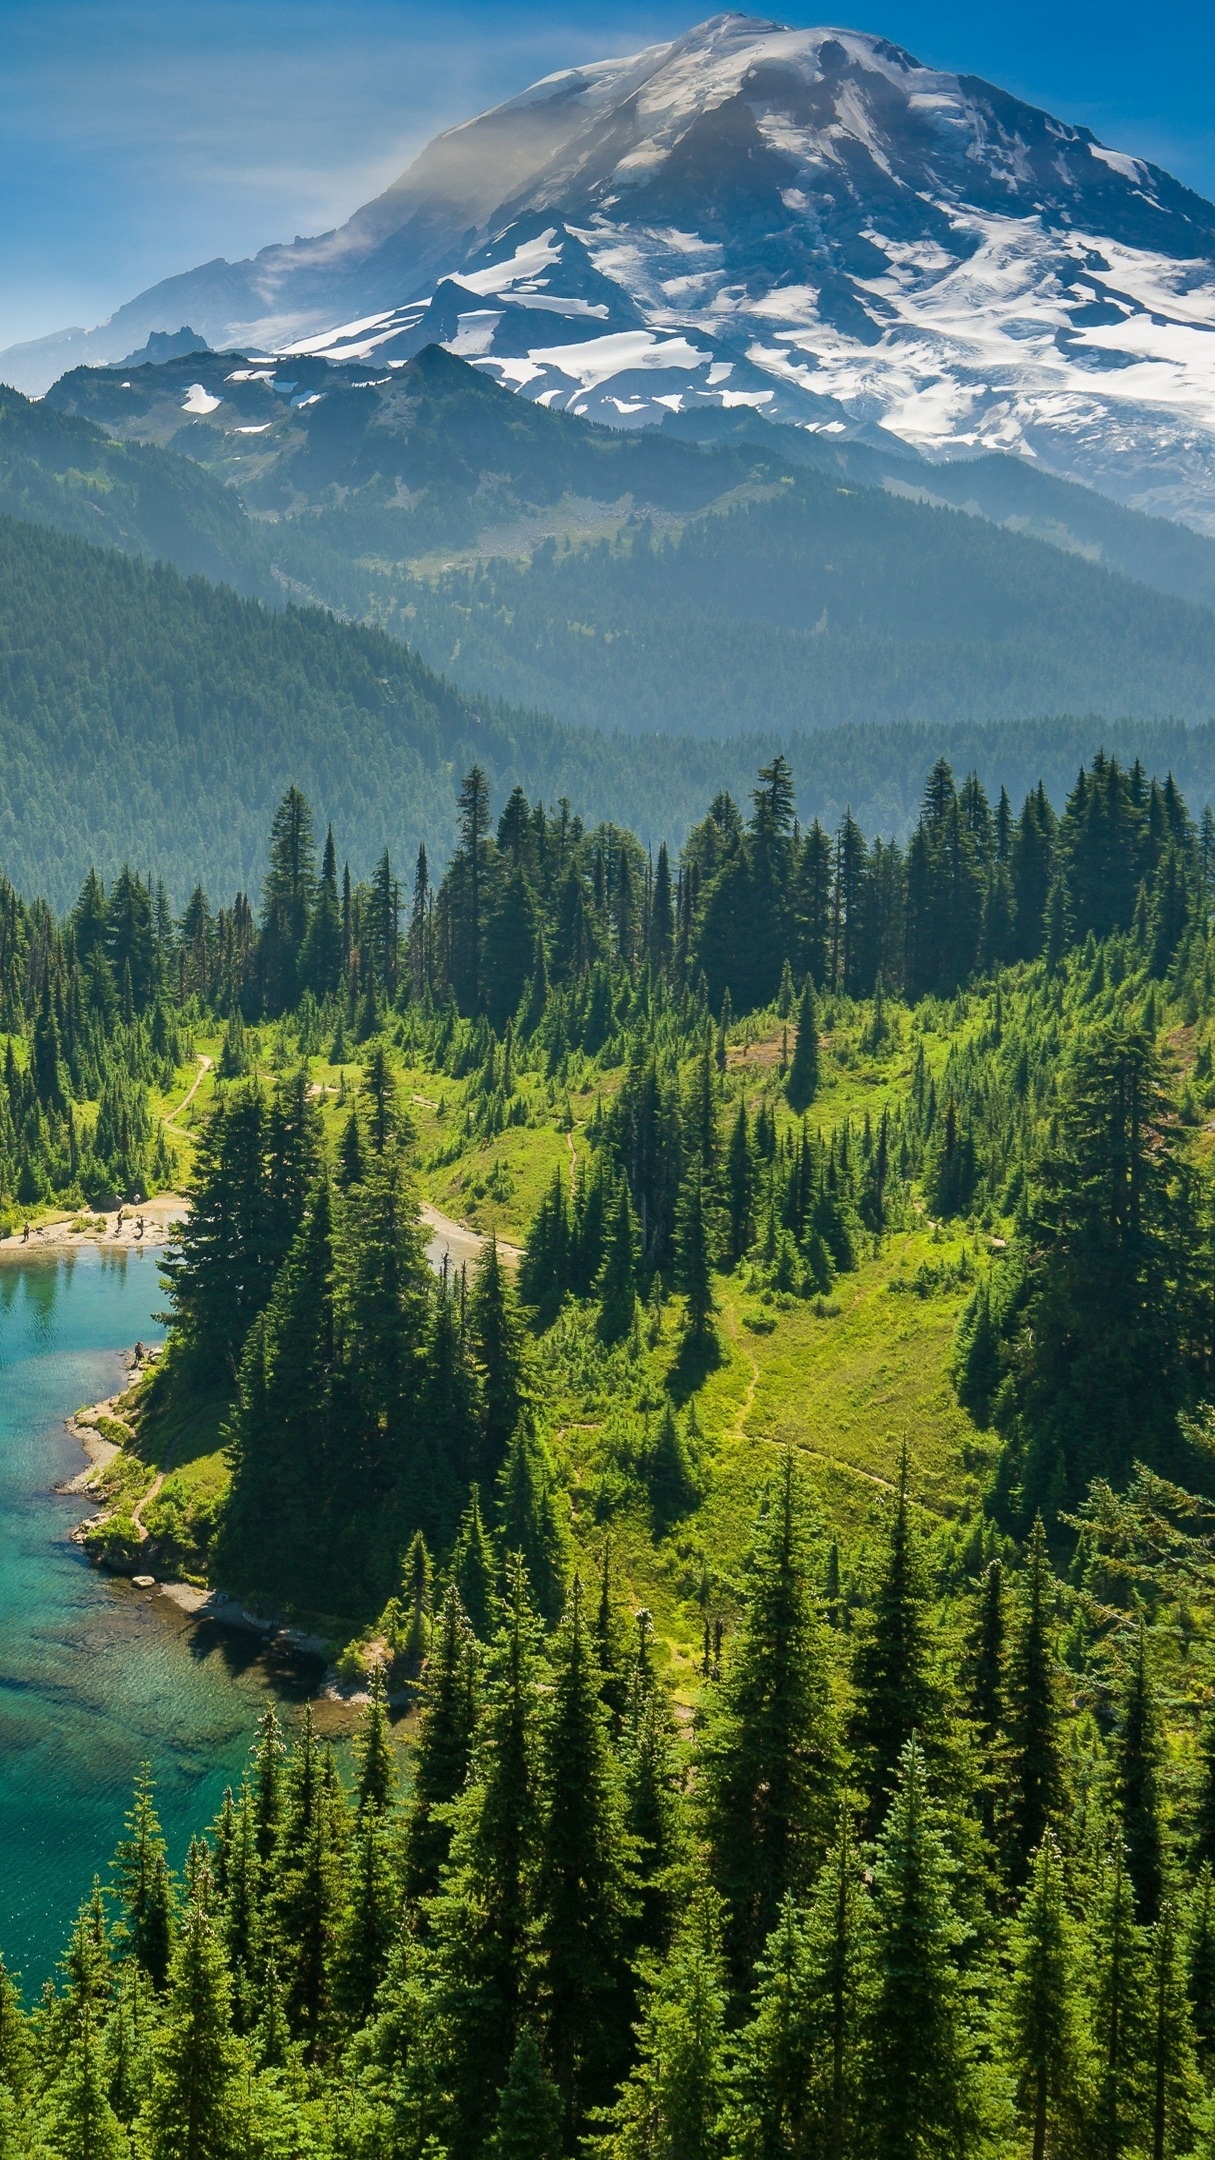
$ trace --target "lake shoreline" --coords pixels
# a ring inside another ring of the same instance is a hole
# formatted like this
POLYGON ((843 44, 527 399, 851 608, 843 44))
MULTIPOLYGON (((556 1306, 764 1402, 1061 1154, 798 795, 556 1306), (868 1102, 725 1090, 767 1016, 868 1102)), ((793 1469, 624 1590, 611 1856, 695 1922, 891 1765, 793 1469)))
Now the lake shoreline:
POLYGON ((172 1239, 172 1226, 187 1213, 189 1202, 180 1194, 165 1192, 134 1208, 124 1203, 122 1209, 96 1213, 86 1208, 30 1226, 28 1241, 21 1230, 0 1239, 0 1263, 27 1262, 40 1254, 95 1249, 105 1252, 164 1248, 172 1239), (73 1228, 87 1220, 91 1228, 73 1228), (142 1236, 137 1233, 140 1220, 144 1223, 142 1236))

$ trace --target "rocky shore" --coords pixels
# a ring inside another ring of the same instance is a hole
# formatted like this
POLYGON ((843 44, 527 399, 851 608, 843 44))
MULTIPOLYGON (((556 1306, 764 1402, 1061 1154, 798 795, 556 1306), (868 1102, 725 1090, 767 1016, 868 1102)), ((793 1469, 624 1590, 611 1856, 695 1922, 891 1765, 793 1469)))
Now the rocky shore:
POLYGON ((76 1250, 92 1245, 104 1250, 137 1250, 162 1247, 171 1240, 172 1226, 187 1211, 188 1203, 180 1194, 164 1193, 136 1206, 126 1204, 115 1211, 94 1213, 88 1209, 30 1225, 27 1238, 24 1228, 0 1239, 0 1261, 26 1261, 44 1251, 76 1250))

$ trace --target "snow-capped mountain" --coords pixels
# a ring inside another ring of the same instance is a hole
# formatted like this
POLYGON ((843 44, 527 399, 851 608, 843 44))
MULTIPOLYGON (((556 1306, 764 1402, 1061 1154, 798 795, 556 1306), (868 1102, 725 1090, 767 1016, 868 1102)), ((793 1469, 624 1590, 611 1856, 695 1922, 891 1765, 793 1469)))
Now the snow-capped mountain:
POLYGON ((439 342, 526 396, 622 427, 748 405, 771 420, 905 444, 935 459, 1003 449, 1215 533, 1215 208, 1157 169, 974 78, 929 70, 890 42, 845 29, 799 30, 734 14, 716 17, 667 46, 551 76, 504 105, 437 138, 395 185, 336 232, 176 277, 127 305, 104 328, 0 355, 0 374, 41 389, 67 365, 120 360, 152 333, 190 324, 215 347, 358 362, 384 375, 428 342, 439 342))

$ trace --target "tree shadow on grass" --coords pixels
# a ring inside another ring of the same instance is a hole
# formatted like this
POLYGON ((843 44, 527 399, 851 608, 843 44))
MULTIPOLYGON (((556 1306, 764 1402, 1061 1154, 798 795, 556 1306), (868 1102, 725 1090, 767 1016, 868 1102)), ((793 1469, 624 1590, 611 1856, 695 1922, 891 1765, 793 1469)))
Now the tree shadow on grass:
POLYGON ((665 1385, 674 1404, 680 1409, 702 1387, 709 1376, 723 1361, 722 1345, 716 1331, 711 1325, 695 1333, 686 1333, 675 1359, 667 1374, 665 1385))

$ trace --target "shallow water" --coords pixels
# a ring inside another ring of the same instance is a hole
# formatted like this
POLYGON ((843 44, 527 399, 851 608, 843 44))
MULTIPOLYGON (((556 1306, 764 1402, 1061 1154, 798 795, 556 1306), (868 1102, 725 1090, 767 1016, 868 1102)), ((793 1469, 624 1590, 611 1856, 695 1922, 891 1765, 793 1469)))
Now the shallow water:
POLYGON ((140 1762, 152 1761, 171 1858, 179 1865, 190 1835, 207 1824, 241 1766, 258 1717, 270 1696, 302 1701, 308 1674, 271 1672, 255 1640, 192 1621, 159 1596, 93 1570, 67 1536, 86 1506, 51 1489, 83 1468, 82 1451, 62 1425, 73 1409, 111 1395, 123 1383, 122 1351, 164 1333, 152 1317, 165 1303, 154 1255, 88 1249, 0 1265, 0 1951, 25 1976, 27 2000, 60 1956, 71 1917, 97 1869, 104 1877, 140 1762))

